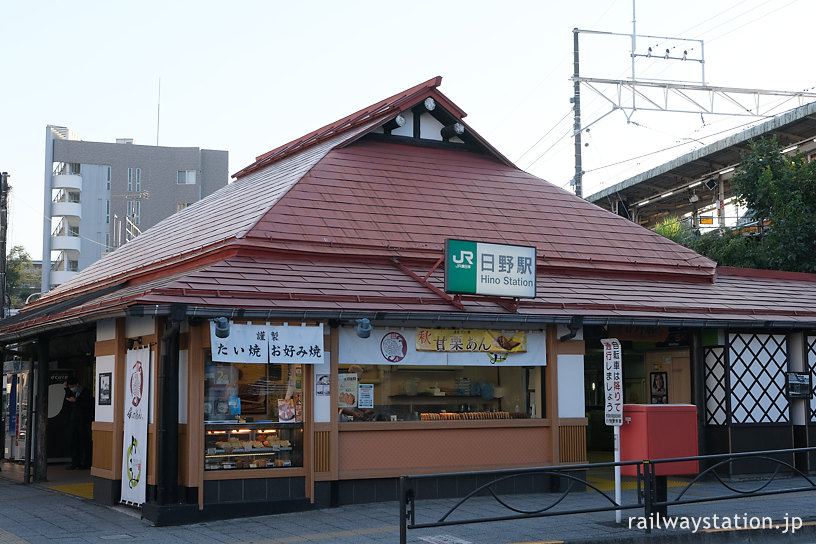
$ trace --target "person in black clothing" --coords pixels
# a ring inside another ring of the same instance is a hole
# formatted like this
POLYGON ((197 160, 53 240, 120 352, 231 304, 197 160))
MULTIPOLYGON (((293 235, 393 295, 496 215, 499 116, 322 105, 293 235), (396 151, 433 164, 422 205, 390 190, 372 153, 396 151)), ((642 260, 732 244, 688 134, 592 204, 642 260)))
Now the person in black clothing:
POLYGON ((90 392, 79 384, 76 378, 70 378, 64 382, 66 396, 65 400, 70 403, 71 410, 70 417, 70 445, 72 461, 67 469, 89 468, 91 464, 91 428, 93 404, 90 392))

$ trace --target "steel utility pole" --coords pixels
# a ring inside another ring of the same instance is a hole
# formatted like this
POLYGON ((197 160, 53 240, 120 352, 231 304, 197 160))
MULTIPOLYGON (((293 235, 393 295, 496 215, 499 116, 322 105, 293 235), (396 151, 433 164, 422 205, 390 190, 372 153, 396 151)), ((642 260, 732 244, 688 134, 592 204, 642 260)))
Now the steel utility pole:
POLYGON ((9 174, 3 171, 0 175, 0 297, 2 297, 2 319, 8 315, 7 298, 7 254, 6 249, 8 225, 8 195, 9 189, 8 180, 9 174))
POLYGON ((761 98, 775 97, 794 98, 813 100, 816 96, 815 92, 740 88, 711 86, 706 84, 704 48, 704 40, 664 36, 640 35, 636 33, 635 0, 633 0, 633 13, 632 30, 631 34, 588 30, 573 28, 574 54, 574 96, 572 100, 574 105, 575 171, 574 186, 576 195, 582 197, 582 178, 583 174, 581 132, 617 110, 622 112, 629 123, 637 110, 734 116, 769 117, 773 106, 759 102, 761 98), (627 79, 588 78, 579 76, 579 33, 625 38, 631 42, 631 77, 627 79), (690 81, 647 79, 637 80, 635 59, 681 63, 698 64, 700 71, 699 83, 690 81), (580 89, 581 83, 610 104, 611 110, 582 128, 580 108, 580 89), (637 51, 637 37, 646 42, 645 50, 637 51), (627 100, 631 95, 631 105, 627 100))
POLYGON ((579 29, 573 28, 574 46, 574 71, 573 75, 574 87, 573 105, 574 111, 574 128, 573 132, 574 138, 575 159, 574 190, 576 195, 583 198, 582 189, 582 153, 580 103, 580 86, 579 63, 579 29))

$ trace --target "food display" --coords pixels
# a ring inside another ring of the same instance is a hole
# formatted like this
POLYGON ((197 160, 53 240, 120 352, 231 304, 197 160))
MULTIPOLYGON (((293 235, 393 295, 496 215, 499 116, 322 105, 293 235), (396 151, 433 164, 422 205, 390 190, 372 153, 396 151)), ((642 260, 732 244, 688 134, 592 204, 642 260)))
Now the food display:
POLYGON ((302 424, 267 423, 249 424, 210 424, 205 426, 205 470, 249 469, 291 467, 302 466, 302 424))

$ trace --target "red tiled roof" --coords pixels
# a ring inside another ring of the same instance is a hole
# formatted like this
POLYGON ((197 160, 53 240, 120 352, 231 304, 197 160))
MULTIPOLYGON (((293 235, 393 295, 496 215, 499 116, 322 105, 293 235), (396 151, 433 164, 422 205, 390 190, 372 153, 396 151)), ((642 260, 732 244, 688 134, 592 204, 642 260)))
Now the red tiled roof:
POLYGON ((338 135, 300 153, 282 159, 275 169, 266 171, 260 176, 234 182, 183 210, 167 218, 87 268, 37 301, 32 306, 44 304, 91 289, 122 282, 135 275, 164 270, 180 263, 215 252, 242 237, 266 211, 333 147, 352 137, 371 128, 377 123, 359 126, 355 132, 338 135))
MULTIPOLYGON (((260 311, 287 310, 294 312, 312 310, 411 313, 460 312, 450 301, 410 276, 392 261, 384 258, 368 259, 340 255, 308 258, 296 255, 239 255, 206 266, 110 292, 55 315, 5 328, 4 335, 26 328, 36 328, 44 322, 76 319, 86 315, 98 315, 131 305, 140 304, 148 307, 179 302, 195 307, 232 308, 260 311)), ((816 290, 811 288, 816 275, 810 275, 810 280, 769 278, 760 279, 736 275, 722 275, 713 283, 657 280, 646 282, 637 279, 543 272, 538 275, 537 298, 521 301, 518 313, 520 321, 526 316, 568 316, 577 315, 614 320, 696 320, 753 324, 767 322, 816 323, 816 290)), ((462 320, 469 314, 508 314, 495 298, 463 296, 462 320)), ((423 278, 432 264, 413 264, 407 268, 423 278)), ((443 286, 443 272, 437 269, 429 278, 430 284, 438 288, 443 286)))
POLYGON ((258 221, 245 237, 259 244, 296 239, 309 243, 366 246, 378 248, 430 250, 438 254, 443 250, 445 237, 537 246, 541 266, 606 270, 611 272, 680 274, 712 279, 715 263, 648 230, 585 201, 534 176, 483 155, 459 151, 360 140, 351 146, 331 151, 258 221))

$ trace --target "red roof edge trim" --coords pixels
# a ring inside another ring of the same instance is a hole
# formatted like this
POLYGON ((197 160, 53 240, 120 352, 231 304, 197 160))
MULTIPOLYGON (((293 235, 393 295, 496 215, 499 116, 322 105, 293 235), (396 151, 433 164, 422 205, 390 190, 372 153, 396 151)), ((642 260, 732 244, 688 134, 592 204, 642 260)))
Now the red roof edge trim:
POLYGON ((816 316, 816 310, 812 311, 790 310, 783 309, 779 310, 764 308, 760 310, 756 309, 697 307, 670 306, 662 305, 653 306, 647 305, 602 303, 592 304, 580 303, 574 304, 559 302, 541 302, 535 301, 521 301, 520 309, 539 309, 556 308, 575 311, 582 310, 632 311, 641 312, 692 314, 696 313, 748 315, 788 315, 800 317, 816 316))
POLYGON ((239 178, 274 160, 297 150, 313 144, 334 134, 370 120, 380 115, 384 115, 392 109, 396 107, 404 100, 423 91, 430 91, 441 85, 442 77, 438 76, 360 110, 352 114, 256 157, 256 162, 235 173, 232 177, 239 178))
POLYGON ((717 276, 725 276, 742 277, 762 279, 794 280, 801 281, 816 282, 816 274, 812 273, 794 272, 788 271, 772 270, 756 269, 733 267, 717 267, 716 272, 717 276))
MULTIPOLYGON (((151 263, 142 268, 135 271, 127 271, 92 283, 77 289, 59 292, 52 296, 46 295, 27 305, 22 312, 41 306, 73 298, 81 294, 99 290, 118 283, 126 283, 134 285, 159 277, 165 277, 167 269, 173 273, 189 269, 218 260, 224 255, 220 250, 224 248, 231 249, 230 240, 219 242, 211 246, 199 248, 199 252, 178 255, 151 263)), ((231 251, 227 256, 233 256, 231 251)))

